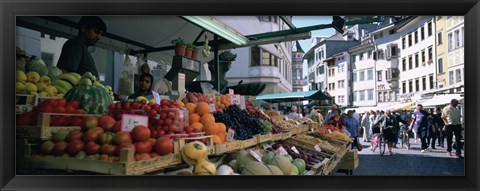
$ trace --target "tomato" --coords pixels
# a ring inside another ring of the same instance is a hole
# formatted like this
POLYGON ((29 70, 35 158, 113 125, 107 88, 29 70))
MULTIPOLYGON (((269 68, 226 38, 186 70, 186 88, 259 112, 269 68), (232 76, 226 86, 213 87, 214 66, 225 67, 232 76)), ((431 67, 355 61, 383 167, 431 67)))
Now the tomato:
POLYGON ((57 102, 56 107, 59 106, 64 107, 66 104, 66 99, 62 98, 63 99, 57 99, 56 102, 56 104, 57 102))
POLYGON ((166 111, 161 111, 160 115, 160 119, 164 119, 165 120, 168 116, 166 111))
POLYGON ((66 114, 67 113, 71 113, 71 114, 75 113, 75 108, 72 106, 68 106, 68 105, 64 108, 66 114))
POLYGON ((121 103, 116 103, 115 106, 115 110, 122 110, 122 107, 121 103))
POLYGON ((115 108, 115 104, 113 102, 111 105, 110 103, 108 107, 109 111, 113 111, 117 108, 115 108))
POLYGON ((46 100, 39 105, 42 106, 44 105, 47 106, 51 106, 52 108, 56 106, 57 104, 57 99, 48 99, 46 100))
POLYGON ((164 136, 159 138, 158 138, 155 144, 155 150, 161 155, 166 155, 172 153, 173 153, 173 139, 172 139, 168 137, 164 136))
POLYGON ((168 113, 168 117, 172 119, 174 119, 176 114, 175 113, 174 111, 169 111, 168 113))
POLYGON ((85 147, 85 152, 90 155, 99 154, 100 152, 100 148, 102 147, 94 142, 88 142, 86 146, 85 147))
POLYGON ((109 144, 113 142, 113 138, 115 134, 111 132, 106 132, 104 133, 99 137, 98 142, 102 145, 109 144))
POLYGON ((147 160, 151 158, 149 153, 136 153, 134 157, 136 161, 147 160))
POLYGON ((121 129, 122 121, 120 120, 121 121, 117 121, 113 127, 111 129, 112 132, 116 133, 121 131, 121 129))
POLYGON ((159 104, 155 103, 153 106, 154 111, 155 110, 159 110, 161 108, 159 104))
POLYGON ((65 106, 66 107, 70 106, 74 108, 74 109, 78 108, 79 102, 80 101, 72 101, 68 102, 65 106))
POLYGON ((53 149, 53 153, 57 155, 63 155, 67 150, 67 148, 69 144, 67 142, 64 141, 56 143, 53 149))
POLYGON ((168 119, 165 120, 164 124, 169 126, 173 124, 173 120, 168 118, 168 119))
POLYGON ((137 142, 134 144, 135 146, 136 153, 147 153, 151 152, 152 148, 152 143, 148 140, 146 141, 137 142))
POLYGON ((152 110, 151 106, 148 105, 143 108, 146 113, 150 113, 151 109, 152 110))
POLYGON ((105 144, 101 146, 100 152, 103 154, 110 155, 108 156, 113 156, 115 154, 116 146, 114 145, 109 144, 105 144))
POLYGON ((85 114, 85 110, 81 109, 76 109, 75 112, 75 114, 85 114))
POLYGON ((53 113, 54 111, 53 107, 49 105, 42 105, 44 106, 39 106, 38 110, 39 112, 48 113, 53 113))
POLYGON ((133 128, 131 133, 133 140, 138 141, 147 141, 150 137, 151 133, 150 131, 146 126, 142 125, 138 125, 133 128))
POLYGON ((43 154, 50 154, 53 150, 55 146, 55 143, 52 141, 47 141, 43 142, 41 146, 41 150, 43 154))
POLYGON ((159 136, 165 135, 165 131, 163 130, 157 130, 159 136))
POLYGON ((66 140, 68 141, 77 140, 77 139, 80 140, 82 139, 83 135, 82 131, 77 129, 70 131, 67 136, 66 140))
POLYGON ((98 125, 103 129, 105 130, 103 131, 110 131, 108 130, 112 129, 116 122, 115 118, 112 117, 107 115, 103 115, 105 116, 101 116, 98 120, 98 125))
POLYGON ((135 109, 139 109, 140 108, 140 104, 137 102, 133 102, 132 104, 132 108, 135 109))
POLYGON ((125 110, 131 110, 132 108, 131 104, 127 102, 128 103, 125 103, 123 107, 124 107, 125 110))
POLYGON ((157 111, 156 110, 152 110, 149 112, 149 116, 152 120, 153 119, 157 118, 157 111))
POLYGON ((68 143, 68 147, 67 149, 70 156, 73 156, 84 149, 85 145, 83 141, 76 139, 77 140, 73 140, 68 143))
POLYGON ((94 129, 91 129, 87 130, 83 135, 83 141, 88 143, 89 142, 96 142, 100 136, 94 129))
POLYGON ((116 133, 113 139, 113 142, 118 145, 122 144, 123 143, 132 143, 132 137, 130 133, 131 132, 121 131, 116 133))
POLYGON ((160 103, 161 106, 166 106, 170 105, 169 101, 165 99, 162 99, 160 103))
POLYGON ((132 152, 135 153, 135 145, 131 143, 124 143, 120 144, 120 145, 116 147, 115 152, 115 154, 114 152, 115 156, 120 156, 122 149, 126 148, 130 148, 134 151, 132 152))

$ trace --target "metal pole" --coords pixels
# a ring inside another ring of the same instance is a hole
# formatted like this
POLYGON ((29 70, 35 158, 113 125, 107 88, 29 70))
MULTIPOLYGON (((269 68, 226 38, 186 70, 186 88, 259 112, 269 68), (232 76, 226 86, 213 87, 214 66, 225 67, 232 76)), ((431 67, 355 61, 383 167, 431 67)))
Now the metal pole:
POLYGON ((217 91, 220 93, 221 93, 220 80, 220 74, 219 57, 219 53, 218 55, 219 48, 218 35, 214 34, 214 41, 215 43, 213 45, 214 52, 214 56, 216 72, 216 79, 215 79, 217 87, 217 91))

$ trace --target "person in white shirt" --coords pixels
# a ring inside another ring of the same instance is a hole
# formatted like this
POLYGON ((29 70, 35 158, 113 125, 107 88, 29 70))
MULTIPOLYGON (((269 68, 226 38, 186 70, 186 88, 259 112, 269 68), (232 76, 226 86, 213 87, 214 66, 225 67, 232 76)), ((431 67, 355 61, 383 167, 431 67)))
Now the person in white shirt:
POLYGON ((367 111, 362 118, 361 125, 363 129, 363 142, 370 142, 370 138, 369 134, 370 130, 370 113, 371 112, 367 111))
POLYGON ((286 117, 289 119, 293 120, 297 120, 303 117, 302 115, 298 113, 297 106, 292 106, 291 111, 291 113, 286 117))
POLYGON ((462 127, 460 119, 461 119, 461 112, 459 108, 457 107, 459 102, 455 99, 452 99, 449 105, 444 108, 442 112, 442 118, 444 121, 445 125, 444 127, 447 134, 447 151, 448 156, 451 156, 452 146, 452 139, 454 134, 455 136, 456 151, 455 156, 458 158, 463 158, 461 155, 462 146, 461 143, 461 137, 462 127))

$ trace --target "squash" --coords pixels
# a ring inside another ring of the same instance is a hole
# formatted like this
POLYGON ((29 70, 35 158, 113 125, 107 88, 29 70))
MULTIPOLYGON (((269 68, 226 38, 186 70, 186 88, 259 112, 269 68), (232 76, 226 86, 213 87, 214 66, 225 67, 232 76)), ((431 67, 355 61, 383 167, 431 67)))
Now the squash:
POLYGON ((271 165, 267 165, 267 166, 271 172, 272 175, 284 175, 282 171, 277 166, 271 165))
POLYGON ((239 172, 242 172, 245 165, 251 162, 259 162, 252 156, 251 156, 249 152, 245 150, 241 150, 238 154, 237 158, 236 159, 236 164, 239 172))
POLYGON ((263 156, 262 159, 263 162, 268 165, 271 164, 272 161, 276 154, 274 151, 270 151, 270 152, 263 156))
POLYGON ((258 162, 251 162, 247 164, 245 164, 243 169, 241 173, 243 175, 272 175, 272 174, 268 167, 263 164, 264 163, 258 162))
POLYGON ((216 173, 216 169, 215 165, 207 160, 204 160, 195 165, 194 174, 197 175, 215 175, 216 173))
POLYGON ((271 164, 280 168, 284 175, 290 175, 292 168, 292 166, 288 159, 286 157, 277 155, 272 159, 272 163, 271 164))
POLYGON ((194 142, 187 143, 182 149, 181 155, 183 160, 188 164, 191 165, 196 165, 201 162, 207 159, 207 148, 205 144, 199 141, 192 141, 194 142))
POLYGON ((291 163, 296 166, 299 172, 301 172, 305 171, 306 165, 305 161, 302 159, 298 158, 296 159, 291 163))

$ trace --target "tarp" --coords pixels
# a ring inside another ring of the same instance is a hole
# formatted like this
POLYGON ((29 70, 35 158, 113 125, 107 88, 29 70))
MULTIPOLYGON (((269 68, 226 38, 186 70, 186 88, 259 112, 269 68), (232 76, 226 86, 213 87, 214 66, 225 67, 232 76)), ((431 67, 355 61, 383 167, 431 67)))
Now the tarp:
POLYGON ((289 102, 293 101, 314 100, 320 100, 331 99, 331 97, 326 95, 320 90, 312 90, 314 91, 296 92, 285 93, 273 94, 269 94, 261 95, 256 97, 256 100, 263 100, 269 102, 289 102))
POLYGON ((449 104, 452 99, 456 99, 459 101, 463 100, 465 98, 460 95, 462 94, 440 94, 442 95, 437 95, 433 98, 423 103, 422 104, 423 107, 434 107, 436 106, 449 104))
POLYGON ((402 103, 396 104, 386 107, 386 109, 389 109, 394 111, 397 110, 406 110, 411 109, 412 106, 416 106, 415 105, 416 102, 405 102, 407 103, 402 103))

